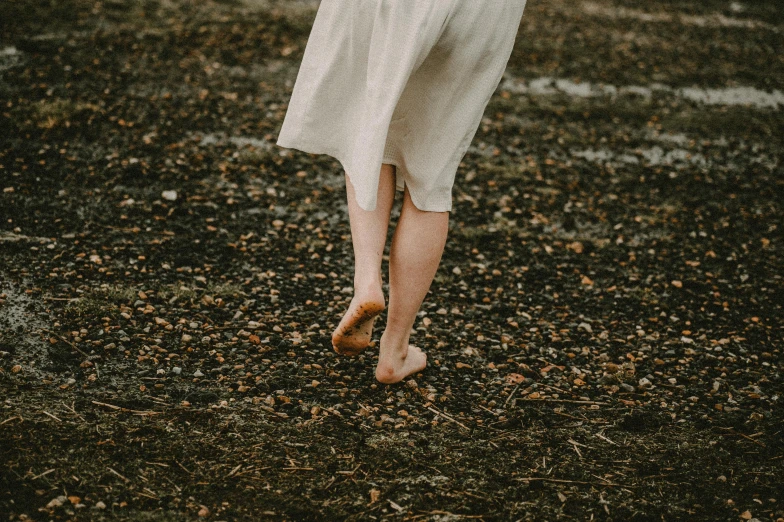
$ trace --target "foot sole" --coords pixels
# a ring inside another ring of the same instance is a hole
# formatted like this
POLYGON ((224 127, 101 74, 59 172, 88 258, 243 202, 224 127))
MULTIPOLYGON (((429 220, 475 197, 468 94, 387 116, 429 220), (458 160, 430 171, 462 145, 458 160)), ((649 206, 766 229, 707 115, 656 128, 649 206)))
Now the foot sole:
POLYGON ((372 324, 368 327, 368 322, 372 322, 384 309, 384 305, 380 306, 372 304, 368 304, 361 307, 360 312, 353 317, 350 323, 343 327, 339 333, 333 334, 332 343, 334 351, 340 355, 347 356, 355 356, 367 349, 370 343, 370 332, 358 339, 356 334, 366 327, 372 328, 372 324))

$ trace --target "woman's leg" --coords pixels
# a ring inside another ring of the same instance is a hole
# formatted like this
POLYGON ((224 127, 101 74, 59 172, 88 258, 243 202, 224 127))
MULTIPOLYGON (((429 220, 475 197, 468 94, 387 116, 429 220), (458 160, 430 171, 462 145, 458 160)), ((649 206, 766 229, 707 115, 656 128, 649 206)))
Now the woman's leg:
POLYGON ((422 211, 415 207, 406 188, 400 217, 393 238, 390 252, 389 273, 390 292, 387 325, 381 339, 379 360, 376 370, 376 378, 383 383, 395 383, 409 375, 422 370, 426 364, 426 356, 418 347, 408 345, 410 332, 420 307, 429 289, 440 262, 447 236, 449 212, 434 212, 422 211))
POLYGON ((345 315, 333 334, 332 339, 334 350, 343 355, 355 355, 366 349, 371 339, 373 320, 384 309, 385 303, 382 288, 381 266, 390 216, 395 194, 395 171, 392 165, 383 164, 381 168, 376 210, 372 211, 363 210, 357 203, 354 188, 346 175, 347 199, 354 255, 354 296, 345 315))

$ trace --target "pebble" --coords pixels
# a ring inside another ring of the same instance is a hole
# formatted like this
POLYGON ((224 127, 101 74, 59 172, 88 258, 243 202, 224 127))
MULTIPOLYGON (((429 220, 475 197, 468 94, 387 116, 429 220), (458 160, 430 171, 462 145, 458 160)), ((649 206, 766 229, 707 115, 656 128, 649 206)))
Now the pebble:
POLYGON ((199 378, 204 376, 204 375, 200 370, 196 370, 193 375, 194 377, 199 378))
POLYGON ((627 383, 620 383, 620 385, 619 385, 621 389, 627 392, 634 392, 635 390, 635 388, 627 383))
POLYGON ((95 503, 94 507, 97 509, 102 509, 100 510, 106 509, 106 505, 103 501, 99 501, 95 503))
POLYGON ((182 371, 182 368, 180 367, 176 367, 176 366, 172 368, 172 372, 177 375, 180 375, 182 371))
POLYGON ((59 507, 63 505, 67 499, 67 497, 63 495, 62 495, 53 499, 48 503, 46 507, 50 509, 57 507, 59 507))

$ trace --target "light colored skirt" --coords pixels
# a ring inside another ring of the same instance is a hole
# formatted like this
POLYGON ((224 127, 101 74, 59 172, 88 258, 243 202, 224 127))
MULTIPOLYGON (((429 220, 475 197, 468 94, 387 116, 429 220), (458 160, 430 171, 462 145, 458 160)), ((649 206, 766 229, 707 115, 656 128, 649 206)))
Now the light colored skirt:
POLYGON ((452 206, 452 192, 456 171, 477 130, 484 111, 507 66, 525 5, 525 0, 322 0, 307 45, 277 144, 284 147, 333 156, 340 161, 356 191, 358 205, 366 210, 375 210, 381 163, 396 165, 396 189, 401 190, 407 185, 413 204, 423 211, 450 211, 452 206))

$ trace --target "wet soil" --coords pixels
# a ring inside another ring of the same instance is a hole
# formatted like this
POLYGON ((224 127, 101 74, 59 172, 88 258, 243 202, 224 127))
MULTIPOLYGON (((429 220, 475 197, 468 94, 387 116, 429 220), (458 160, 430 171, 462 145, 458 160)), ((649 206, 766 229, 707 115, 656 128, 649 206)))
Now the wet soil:
POLYGON ((374 382, 375 350, 347 359, 332 352, 330 336, 351 298, 351 250, 342 174, 335 160, 274 147, 315 11, 310 1, 67 1, 2 3, 0 9, 0 512, 5 520, 783 520, 784 504, 782 263, 784 16, 772 2, 665 1, 643 6, 626 0, 529 2, 509 69, 458 172, 448 246, 411 340, 429 354, 429 368, 404 383, 389 386, 374 382))

